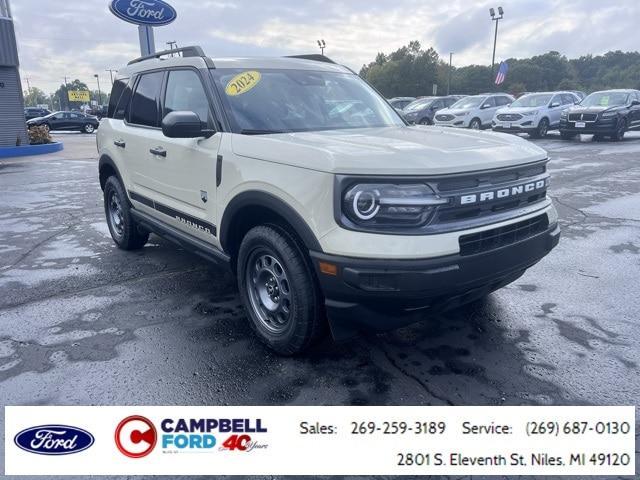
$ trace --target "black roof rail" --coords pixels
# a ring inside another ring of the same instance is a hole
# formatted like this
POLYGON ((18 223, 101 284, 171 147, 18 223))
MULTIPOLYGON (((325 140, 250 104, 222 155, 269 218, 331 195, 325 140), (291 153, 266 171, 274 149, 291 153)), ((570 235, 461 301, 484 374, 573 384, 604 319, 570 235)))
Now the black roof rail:
POLYGON ((127 63, 130 65, 151 59, 158 58, 162 56, 180 53, 182 54, 182 57, 200 57, 207 58, 203 50, 200 46, 187 46, 184 47, 157 52, 153 54, 145 56, 140 57, 127 63))
POLYGON ((286 58, 293 58, 309 60, 322 62, 327 63, 336 64, 336 62, 325 56, 320 54, 305 54, 301 55, 292 55, 284 57, 286 58))

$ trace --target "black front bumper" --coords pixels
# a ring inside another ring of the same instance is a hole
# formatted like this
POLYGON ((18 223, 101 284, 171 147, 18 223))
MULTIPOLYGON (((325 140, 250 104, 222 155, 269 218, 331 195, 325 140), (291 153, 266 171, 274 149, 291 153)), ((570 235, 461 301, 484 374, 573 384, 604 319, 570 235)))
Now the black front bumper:
POLYGON ((586 127, 576 127, 574 122, 570 122, 562 119, 559 126, 560 133, 579 134, 610 135, 615 134, 617 127, 618 118, 614 117, 613 118, 599 119, 594 122, 586 122, 586 127))
POLYGON ((556 223, 542 232, 518 242, 472 255, 453 255, 429 259, 403 260, 365 259, 329 255, 322 253, 310 252, 325 298, 325 303, 333 335, 338 338, 348 336, 348 332, 364 328, 379 330, 389 330, 423 319, 426 312, 441 311, 470 302, 510 283, 516 279, 553 249, 559 243, 560 231, 556 223), (320 272, 320 262, 337 265, 335 276, 320 272))

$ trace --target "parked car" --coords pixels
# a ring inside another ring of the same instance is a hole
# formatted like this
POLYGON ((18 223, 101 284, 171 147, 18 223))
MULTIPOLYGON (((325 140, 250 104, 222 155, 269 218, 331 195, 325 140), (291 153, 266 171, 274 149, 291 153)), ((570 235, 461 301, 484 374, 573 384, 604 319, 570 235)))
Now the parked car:
POLYGON ((571 91, 571 93, 575 94, 581 100, 583 100, 587 96, 585 92, 579 91, 571 91))
POLYGON ((507 107, 497 110, 492 123, 493 131, 512 133, 526 133, 535 138, 541 138, 546 136, 549 130, 559 129, 560 116, 563 111, 579 102, 579 98, 572 92, 564 91, 560 92, 548 92, 532 93, 519 98, 507 107))
POLYGON ((87 133, 92 133, 98 128, 99 124, 97 117, 78 112, 68 111, 58 111, 45 116, 32 119, 26 122, 28 127, 37 126, 45 126, 50 130, 66 130, 71 131, 78 130, 87 133))
POLYGON ((405 107, 416 99, 415 97, 393 97, 395 98, 388 99, 388 101, 391 105, 393 107, 398 111, 401 112, 405 107))
POLYGON ((563 139, 570 139, 579 134, 593 134, 595 139, 607 137, 615 141, 621 141, 628 130, 640 130, 640 91, 629 89, 620 89, 595 92, 589 95, 577 105, 563 112, 561 116, 559 129, 563 139))
POLYGON ((458 101, 460 97, 449 96, 444 97, 426 97, 418 99, 406 106, 403 110, 402 115, 408 122, 413 124, 432 125, 434 116, 437 111, 450 106, 458 101))
POLYGON ((345 338, 364 328, 391 329, 420 320, 430 313, 477 299, 516 280, 555 247, 560 236, 556 210, 546 193, 549 177, 547 152, 518 138, 481 136, 462 131, 425 135, 424 128, 406 125, 387 102, 348 68, 316 55, 299 58, 250 58, 210 59, 199 46, 171 50, 187 54, 159 60, 167 51, 135 60, 117 73, 108 114, 97 133, 99 181, 103 191, 106 222, 115 244, 123 250, 142 249, 152 230, 207 259, 234 270, 247 319, 257 336, 274 351, 289 355, 306 350, 329 330, 338 338, 345 338))
POLYGON ((35 107, 26 107, 24 110, 25 118, 26 120, 30 120, 36 118, 42 117, 50 114, 51 112, 48 110, 43 108, 35 107))
POLYGON ((444 126, 477 129, 490 128, 492 120, 497 109, 510 104, 514 101, 514 97, 505 93, 498 93, 496 94, 486 94, 464 97, 449 107, 438 111, 434 117, 434 124, 438 126, 444 126))

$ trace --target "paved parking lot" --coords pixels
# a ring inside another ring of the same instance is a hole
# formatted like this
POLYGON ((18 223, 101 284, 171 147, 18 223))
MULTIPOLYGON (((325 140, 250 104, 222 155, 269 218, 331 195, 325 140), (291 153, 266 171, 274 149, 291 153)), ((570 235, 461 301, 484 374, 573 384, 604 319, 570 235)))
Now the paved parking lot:
POLYGON ((94 136, 64 133, 65 151, 53 155, 0 161, 0 404, 131 404, 285 405, 290 404, 404 405, 623 404, 639 405, 640 389, 640 135, 629 135, 622 143, 594 142, 589 137, 566 142, 557 137, 535 141, 551 153, 552 195, 560 212, 563 235, 560 246, 511 286, 491 295, 487 300, 388 334, 368 334, 340 345, 327 341, 303 358, 278 358, 251 335, 231 276, 155 236, 143 251, 132 253, 118 250, 110 239, 104 219, 98 177, 94 136))

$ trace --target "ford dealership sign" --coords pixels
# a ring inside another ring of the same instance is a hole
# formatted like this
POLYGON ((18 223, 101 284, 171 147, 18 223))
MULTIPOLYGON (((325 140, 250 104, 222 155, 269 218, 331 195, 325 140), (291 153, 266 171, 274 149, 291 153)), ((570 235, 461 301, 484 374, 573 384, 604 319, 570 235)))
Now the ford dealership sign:
POLYGON ((171 5, 161 0, 112 0, 109 6, 112 13, 123 20, 134 24, 152 26, 159 26, 166 25, 174 21, 177 17, 177 12, 171 5))

